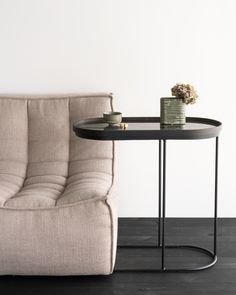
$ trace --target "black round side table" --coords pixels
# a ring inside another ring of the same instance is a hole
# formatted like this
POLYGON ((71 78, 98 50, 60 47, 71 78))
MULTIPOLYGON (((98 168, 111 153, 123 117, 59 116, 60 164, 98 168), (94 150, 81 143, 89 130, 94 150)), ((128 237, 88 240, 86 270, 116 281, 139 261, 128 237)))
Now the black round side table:
POLYGON ((128 124, 128 128, 124 129, 111 127, 106 123, 104 123, 103 118, 92 118, 73 123, 73 129, 77 136, 88 139, 99 140, 159 140, 159 178, 158 201, 159 205, 158 212, 158 245, 129 245, 117 246, 121 248, 161 248, 161 268, 155 269, 120 269, 115 271, 150 272, 172 272, 195 271, 207 269, 215 264, 217 260, 217 206, 218 184, 218 158, 219 136, 222 126, 221 122, 214 120, 205 118, 191 117, 186 117, 186 125, 183 127, 179 126, 166 126, 164 127, 160 125, 160 117, 123 117, 122 122, 128 124), (215 138, 215 177, 214 200, 214 220, 213 251, 194 245, 167 245, 165 242, 166 194, 166 152, 167 140, 187 140, 206 139, 208 138, 215 138), (194 268, 165 268, 165 249, 169 248, 175 249, 179 248, 197 251, 211 258, 210 263, 194 268))

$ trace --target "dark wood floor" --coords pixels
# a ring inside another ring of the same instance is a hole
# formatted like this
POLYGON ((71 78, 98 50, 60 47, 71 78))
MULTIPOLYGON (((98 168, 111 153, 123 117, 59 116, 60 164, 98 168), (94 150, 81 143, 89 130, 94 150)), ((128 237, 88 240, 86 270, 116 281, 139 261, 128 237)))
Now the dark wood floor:
MULTIPOLYGON (((219 259, 217 264, 213 268, 199 272, 190 273, 115 273, 110 276, 72 277, 0 277, 0 294, 3 295, 13 294, 18 295, 38 294, 47 295, 75 295, 79 294, 114 295, 139 295, 143 294, 150 295, 174 295, 178 294, 185 295, 230 295, 236 295, 236 219, 229 218, 227 219, 219 219, 218 246, 218 253, 219 259)), ((166 241, 172 243, 191 243, 211 248, 212 244, 212 220, 208 219, 178 219, 167 219, 167 228, 166 241)), ((119 244, 131 243, 135 244, 142 243, 153 244, 157 241, 156 234, 157 221, 154 219, 130 219, 120 219, 119 224, 119 244)), ((144 250, 140 249, 134 250, 125 250, 123 249, 118 251, 117 260, 117 267, 155 267, 160 261, 156 250, 144 250)), ((170 249, 167 253, 167 262, 169 266, 181 265, 180 263, 195 265, 207 262, 207 258, 191 251, 180 251, 174 252, 170 249)))

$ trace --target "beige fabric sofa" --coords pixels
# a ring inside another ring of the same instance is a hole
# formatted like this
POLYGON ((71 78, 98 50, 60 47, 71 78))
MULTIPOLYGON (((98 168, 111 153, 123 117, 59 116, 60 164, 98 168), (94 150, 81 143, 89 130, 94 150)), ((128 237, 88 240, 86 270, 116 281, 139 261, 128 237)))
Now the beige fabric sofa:
POLYGON ((72 130, 72 123, 83 118, 101 116, 104 111, 112 110, 112 97, 108 94, 81 95, 46 97, 0 97, 0 275, 77 275, 110 274, 113 270, 116 252, 117 222, 115 200, 112 194, 114 178, 114 143, 87 140, 76 137, 72 130))

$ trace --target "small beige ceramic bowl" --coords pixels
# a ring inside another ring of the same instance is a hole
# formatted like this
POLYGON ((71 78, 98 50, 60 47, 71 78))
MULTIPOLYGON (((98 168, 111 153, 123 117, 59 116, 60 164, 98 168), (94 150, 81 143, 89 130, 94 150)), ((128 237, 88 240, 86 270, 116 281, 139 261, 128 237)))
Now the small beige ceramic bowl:
POLYGON ((103 114, 103 118, 105 122, 111 125, 116 125, 121 123, 122 121, 122 113, 120 112, 104 112, 103 114))

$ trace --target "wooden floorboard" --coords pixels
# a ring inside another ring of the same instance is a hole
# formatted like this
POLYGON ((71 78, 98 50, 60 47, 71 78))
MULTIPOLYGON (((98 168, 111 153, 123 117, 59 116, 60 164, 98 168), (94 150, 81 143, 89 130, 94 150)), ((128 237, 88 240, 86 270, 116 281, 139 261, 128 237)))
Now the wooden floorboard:
MULTIPOLYGON (((219 259, 217 264, 213 268, 199 272, 189 273, 115 273, 110 276, 64 277, 18 277, 8 276, 0 277, 0 295, 25 295, 32 294, 36 295, 40 294, 45 295, 72 295, 83 294, 88 295, 92 294, 99 295, 139 295, 143 294, 150 295, 175 295, 179 294, 188 295, 236 295, 236 219, 230 218, 226 219, 219 219, 218 242, 218 253, 219 259)), ((166 239, 168 243, 196 244, 203 247, 212 248, 212 234, 213 224, 211 219, 203 218, 173 218, 166 221, 166 239)), ((157 240, 157 220, 150 218, 124 218, 119 220, 119 244, 155 244, 157 240)), ((117 267, 156 267, 160 262, 160 251, 153 249, 120 249, 117 255, 117 267)), ((206 262, 208 258, 192 251, 180 251, 174 252, 171 250, 167 252, 167 261, 168 265, 173 267, 182 263, 193 265, 206 262)))

